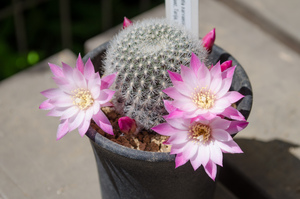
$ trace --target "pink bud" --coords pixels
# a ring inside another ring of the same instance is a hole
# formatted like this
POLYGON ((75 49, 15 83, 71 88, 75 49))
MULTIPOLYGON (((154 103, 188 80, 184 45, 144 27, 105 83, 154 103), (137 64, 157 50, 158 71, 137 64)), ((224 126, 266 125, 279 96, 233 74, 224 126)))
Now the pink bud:
POLYGON ((123 29, 124 29, 129 26, 133 24, 132 21, 131 22, 128 18, 124 17, 123 25, 123 29))
POLYGON ((207 50, 207 51, 211 52, 212 48, 214 44, 215 38, 215 27, 214 29, 209 32, 209 33, 204 36, 202 40, 203 44, 203 45, 207 50))
POLYGON ((232 67, 232 60, 228 60, 224 62, 221 64, 221 70, 222 72, 231 67, 232 67))
POLYGON ((120 130, 122 133, 129 134, 135 133, 137 127, 136 124, 135 120, 129 117, 126 116, 124 117, 119 118, 118 123, 120 130))

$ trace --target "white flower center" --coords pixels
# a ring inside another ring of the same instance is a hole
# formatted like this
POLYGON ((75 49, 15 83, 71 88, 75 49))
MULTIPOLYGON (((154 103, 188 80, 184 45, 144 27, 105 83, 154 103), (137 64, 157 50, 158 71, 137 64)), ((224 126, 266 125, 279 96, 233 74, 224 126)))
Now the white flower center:
POLYGON ((193 125, 192 125, 189 130, 190 134, 190 139, 191 137, 194 141, 198 142, 207 143, 205 142, 209 141, 211 134, 211 129, 208 125, 200 124, 202 123, 197 123, 193 125))
POLYGON ((82 110, 84 110, 88 108, 93 104, 94 100, 89 90, 83 89, 84 88, 75 89, 75 90, 71 92, 74 93, 72 97, 73 99, 73 104, 77 106, 82 110))
POLYGON ((203 109, 211 109, 209 108, 213 107, 215 100, 216 97, 214 93, 213 93, 209 90, 206 89, 206 87, 202 87, 201 89, 197 86, 198 87, 194 88, 195 92, 192 95, 192 99, 196 106, 203 109))

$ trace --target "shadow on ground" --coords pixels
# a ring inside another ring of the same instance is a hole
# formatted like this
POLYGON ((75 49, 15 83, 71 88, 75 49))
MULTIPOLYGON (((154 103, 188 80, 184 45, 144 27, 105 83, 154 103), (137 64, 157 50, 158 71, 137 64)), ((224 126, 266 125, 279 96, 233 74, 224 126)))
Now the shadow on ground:
POLYGON ((220 181, 232 192, 239 198, 248 199, 252 198, 261 199, 293 199, 300 198, 300 160, 289 152, 292 147, 299 147, 299 146, 279 140, 275 140, 267 142, 247 139, 235 139, 244 152, 244 154, 233 155, 229 154, 224 154, 224 165, 220 173, 220 181))

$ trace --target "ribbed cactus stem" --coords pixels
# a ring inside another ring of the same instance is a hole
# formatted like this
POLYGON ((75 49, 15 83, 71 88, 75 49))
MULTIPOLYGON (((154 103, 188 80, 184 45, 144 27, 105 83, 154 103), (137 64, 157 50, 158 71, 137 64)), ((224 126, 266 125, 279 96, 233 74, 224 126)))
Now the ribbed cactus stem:
POLYGON ((175 72, 180 72, 180 64, 188 66, 193 51, 202 61, 206 62, 207 53, 200 40, 189 33, 182 27, 162 19, 152 19, 134 23, 120 32, 111 42, 106 54, 105 67, 105 74, 118 73, 115 83, 112 88, 116 91, 113 101, 117 111, 124 115, 135 119, 139 128, 144 128, 148 130, 154 126, 164 121, 163 116, 167 114, 164 108, 163 100, 169 98, 161 91, 171 86, 171 82, 167 70, 175 72))

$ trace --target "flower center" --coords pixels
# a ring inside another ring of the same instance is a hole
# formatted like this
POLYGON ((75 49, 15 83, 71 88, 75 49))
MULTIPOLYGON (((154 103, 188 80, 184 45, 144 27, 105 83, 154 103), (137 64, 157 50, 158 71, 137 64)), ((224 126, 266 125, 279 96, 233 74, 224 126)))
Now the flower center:
POLYGON ((199 142, 205 143, 209 140, 211 133, 211 128, 209 126, 199 123, 193 124, 190 128, 189 132, 191 133, 190 138, 194 139, 194 140, 199 142))
POLYGON ((73 104, 77 106, 82 110, 84 110, 88 108, 93 104, 94 100, 89 90, 83 89, 84 88, 75 89, 75 90, 71 92, 74 93, 72 97, 73 99, 73 104))
POLYGON ((192 96, 192 99, 196 106, 203 109, 211 109, 209 108, 213 107, 215 100, 216 97, 215 96, 211 91, 206 89, 206 87, 202 87, 201 90, 198 86, 194 89, 195 91, 192 96))

